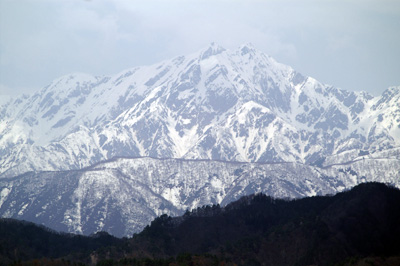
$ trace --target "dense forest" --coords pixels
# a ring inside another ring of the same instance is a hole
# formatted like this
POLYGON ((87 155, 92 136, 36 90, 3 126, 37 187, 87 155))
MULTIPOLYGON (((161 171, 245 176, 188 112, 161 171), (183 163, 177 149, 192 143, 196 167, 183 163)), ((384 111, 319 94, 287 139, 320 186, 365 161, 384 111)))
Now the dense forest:
POLYGON ((322 196, 293 200, 275 199, 263 194, 247 196, 222 208, 218 205, 201 207, 187 212, 182 217, 171 217, 164 215, 157 218, 140 233, 128 238, 118 239, 102 232, 89 237, 57 233, 31 223, 7 219, 0 219, 0 259, 3 265, 150 265, 400 265, 400 191, 393 187, 377 183, 367 183, 333 196, 322 196))

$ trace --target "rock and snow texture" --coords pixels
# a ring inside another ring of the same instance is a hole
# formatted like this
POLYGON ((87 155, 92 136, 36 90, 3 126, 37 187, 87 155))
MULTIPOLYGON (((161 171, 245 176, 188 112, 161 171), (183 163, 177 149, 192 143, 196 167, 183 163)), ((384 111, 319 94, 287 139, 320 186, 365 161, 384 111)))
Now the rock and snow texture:
POLYGON ((118 236, 128 235, 141 229, 156 216, 165 213, 175 215, 204 204, 227 203, 245 194, 263 192, 278 197, 300 197, 318 194, 334 193, 366 181, 379 181, 400 186, 400 87, 389 88, 380 97, 373 97, 364 92, 350 92, 323 84, 312 78, 303 76, 288 66, 279 63, 250 45, 245 45, 232 52, 214 44, 192 55, 178 57, 150 66, 131 68, 111 77, 99 77, 83 74, 64 75, 33 95, 25 95, 0 103, 0 215, 39 222, 58 230, 89 234, 103 229, 118 236), (146 156, 159 159, 141 158, 146 156))
POLYGON ((150 66, 133 68, 110 77, 98 77, 82 74, 67 75, 56 80, 33 95, 19 97, 0 106, 0 177, 10 177, 29 171, 79 169, 117 156, 136 157, 203 159, 248 162, 298 162, 310 164, 319 162, 329 156, 333 163, 342 161, 341 155, 353 151, 373 152, 398 147, 400 143, 400 87, 390 88, 379 97, 373 97, 363 92, 350 92, 325 85, 312 78, 303 76, 287 66, 279 63, 250 45, 245 45, 234 51, 228 51, 214 43, 207 48, 188 56, 182 56, 150 66))
POLYGON ((219 204, 224 205, 245 195, 262 192, 274 197, 289 198, 328 194, 332 194, 360 183, 370 181, 383 181, 399 185, 399 159, 384 160, 360 157, 350 163, 323 168, 297 163, 245 163, 197 160, 138 158, 121 158, 98 164, 83 170, 43 172, 38 173, 30 172, 17 177, 0 179, 0 216, 26 220, 45 225, 56 230, 86 234, 91 234, 98 231, 106 231, 117 236, 129 236, 141 230, 157 216, 166 213, 174 216, 183 214, 185 210, 211 204, 219 204))

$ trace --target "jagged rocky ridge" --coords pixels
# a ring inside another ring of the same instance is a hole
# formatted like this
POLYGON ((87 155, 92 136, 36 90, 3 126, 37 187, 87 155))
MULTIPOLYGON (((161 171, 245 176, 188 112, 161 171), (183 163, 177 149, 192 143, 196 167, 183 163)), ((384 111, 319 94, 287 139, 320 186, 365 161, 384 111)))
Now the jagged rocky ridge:
POLYGON ((12 100, 0 107, 0 177, 11 177, 30 171, 79 169, 116 156, 138 157, 202 159, 248 162, 296 162, 309 164, 318 163, 326 164, 341 163, 354 159, 360 153, 369 154, 398 147, 400 142, 400 87, 389 88, 380 97, 374 97, 364 92, 350 92, 323 84, 312 78, 303 76, 291 68, 280 63, 249 45, 245 45, 234 51, 226 50, 216 44, 212 44, 207 48, 188 56, 182 56, 150 66, 132 68, 110 77, 99 77, 83 74, 72 74, 59 78, 33 95, 25 95, 12 100))
POLYGON ((377 181, 400 186, 400 87, 392 87, 376 98, 362 92, 348 92, 321 83, 312 78, 303 76, 287 66, 280 64, 248 44, 232 52, 212 43, 208 48, 188 56, 182 56, 150 66, 133 68, 110 77, 98 77, 82 74, 72 74, 59 78, 35 94, 22 96, 0 106, 0 215, 37 222, 58 230, 88 234, 101 230, 120 236, 139 231, 155 217, 163 213, 178 215, 185 210, 212 203, 226 204, 240 196, 261 191, 275 197, 301 197, 319 194, 334 193, 366 181, 377 181))

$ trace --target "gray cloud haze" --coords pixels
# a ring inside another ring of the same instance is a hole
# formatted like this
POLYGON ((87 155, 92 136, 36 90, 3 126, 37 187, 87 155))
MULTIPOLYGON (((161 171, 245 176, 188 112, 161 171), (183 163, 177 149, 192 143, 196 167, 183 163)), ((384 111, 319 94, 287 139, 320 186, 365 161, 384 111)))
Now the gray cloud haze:
POLYGON ((258 49, 270 55, 280 62, 291 66, 302 74, 311 76, 322 82, 349 90, 365 90, 375 95, 392 85, 400 85, 400 0, 335 0, 266 0, 262 1, 208 0, 129 1, 125 0, 101 1, 67 0, 63 1, 45 0, 0 0, 0 95, 27 93, 45 86, 57 77, 73 72, 83 72, 96 75, 110 75, 131 67, 150 64, 176 56, 195 52, 214 41, 228 49, 234 49, 242 44, 251 42, 258 49))

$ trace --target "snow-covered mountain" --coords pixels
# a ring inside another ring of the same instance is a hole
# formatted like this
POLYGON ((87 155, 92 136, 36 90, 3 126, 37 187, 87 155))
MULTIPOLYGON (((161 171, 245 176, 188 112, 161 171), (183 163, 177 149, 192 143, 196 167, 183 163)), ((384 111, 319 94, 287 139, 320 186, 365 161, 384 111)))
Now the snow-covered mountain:
POLYGON ((0 216, 29 220, 58 230, 89 234, 102 229, 119 236, 131 234, 140 230, 156 216, 165 213, 176 215, 186 210, 206 204, 224 204, 250 193, 263 192, 276 197, 300 197, 337 192, 366 181, 386 182, 400 187, 400 87, 389 88, 380 97, 373 97, 364 92, 350 92, 323 84, 312 78, 303 76, 290 67, 279 63, 250 45, 244 45, 232 52, 214 44, 208 47, 191 55, 178 57, 158 64, 130 69, 109 77, 96 77, 84 74, 72 74, 59 78, 35 94, 22 96, 0 104, 0 216))
POLYGON ((26 220, 45 225, 54 229, 69 232, 89 234, 102 230, 117 236, 126 236, 141 230, 157 216, 166 213, 170 215, 181 215, 187 209, 191 209, 208 204, 226 204, 237 199, 241 196, 259 192, 263 192, 274 197, 285 198, 301 197, 325 194, 333 194, 363 182, 373 181, 384 182, 399 185, 399 157, 384 160, 362 155, 352 162, 321 168, 298 163, 245 163, 197 160, 137 158, 122 158, 110 160, 82 170, 54 172, 27 173, 18 177, 0 179, 0 216, 26 220))
POLYGON ((235 51, 229 51, 213 43, 207 48, 188 56, 182 56, 153 65, 133 68, 110 77, 96 77, 84 74, 73 74, 61 77, 33 95, 22 96, 0 106, 0 177, 10 177, 29 171, 79 169, 116 156, 137 157, 204 159, 247 162, 296 162, 309 164, 326 162, 339 163, 350 159, 361 152, 367 153, 400 147, 400 87, 390 88, 379 97, 373 97, 364 92, 350 92, 323 84, 312 78, 303 76, 288 66, 279 63, 250 45, 244 45, 235 51))

